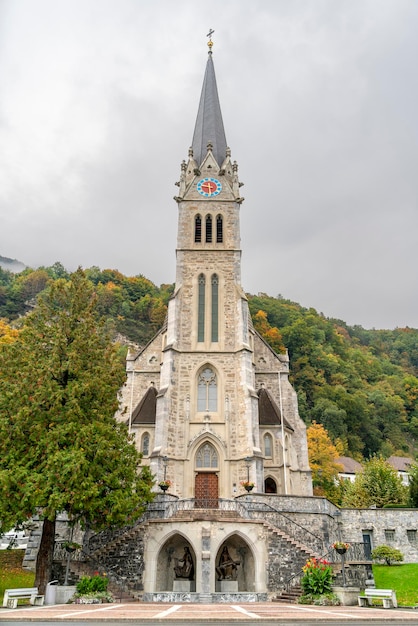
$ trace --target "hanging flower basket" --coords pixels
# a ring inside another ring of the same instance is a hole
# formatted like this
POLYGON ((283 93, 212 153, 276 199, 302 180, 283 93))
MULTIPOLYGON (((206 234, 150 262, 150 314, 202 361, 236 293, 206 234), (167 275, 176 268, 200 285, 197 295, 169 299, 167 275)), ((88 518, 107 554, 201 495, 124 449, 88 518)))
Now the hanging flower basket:
POLYGON ((163 492, 167 491, 171 485, 171 481, 167 480, 163 481, 160 481, 158 485, 163 492))
POLYGON ((75 542, 67 541, 62 544, 65 550, 70 553, 74 552, 82 547, 81 545, 75 542))
POLYGON ((339 542, 335 542, 332 546, 336 551, 339 555, 345 554, 350 546, 350 544, 343 542, 337 541, 339 542))
POLYGON ((252 491, 254 487, 254 483, 249 481, 242 481, 240 484, 248 493, 252 491))

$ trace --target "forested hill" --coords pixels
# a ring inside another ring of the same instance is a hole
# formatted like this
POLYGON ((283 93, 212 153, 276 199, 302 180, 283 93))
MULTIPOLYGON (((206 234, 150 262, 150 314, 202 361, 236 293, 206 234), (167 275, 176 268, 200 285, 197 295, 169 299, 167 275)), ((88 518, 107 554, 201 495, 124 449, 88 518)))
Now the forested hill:
MULTIPOLYGON (((359 326, 351 327, 341 320, 330 319, 288 300, 260 295, 248 295, 250 309, 255 327, 277 352, 288 348, 290 357, 291 379, 298 393, 300 414, 307 424, 314 420, 323 424, 335 442, 338 438, 343 442, 346 454, 360 459, 379 452, 386 457, 392 454, 417 456, 418 447, 418 330, 409 328, 390 330, 367 330, 359 326)), ((84 272, 96 287, 100 312, 107 318, 114 331, 143 346, 163 324, 168 300, 173 292, 173 285, 156 286, 143 276, 127 277, 115 270, 102 270, 94 266, 84 272)), ((50 268, 26 269, 18 275, 0 269, 0 317, 13 326, 21 323, 20 317, 34 306, 37 296, 51 279, 68 278, 68 274, 61 264, 57 263, 50 268)))

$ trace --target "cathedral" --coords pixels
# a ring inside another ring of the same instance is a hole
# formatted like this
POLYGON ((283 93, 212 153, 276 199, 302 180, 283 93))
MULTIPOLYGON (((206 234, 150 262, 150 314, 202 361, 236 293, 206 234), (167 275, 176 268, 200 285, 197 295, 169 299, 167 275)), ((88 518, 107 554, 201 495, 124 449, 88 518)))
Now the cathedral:
MULTIPOLYGON (((289 380, 289 360, 287 354, 276 354, 252 326, 247 299, 241 283, 240 213, 243 200, 237 162, 232 160, 224 129, 213 63, 212 44, 209 40, 209 51, 191 147, 181 167, 177 193, 178 219, 175 291, 170 301, 165 325, 141 351, 127 356, 127 381, 122 393, 121 419, 128 419, 130 432, 134 434, 145 464, 149 464, 162 499, 177 510, 188 511, 188 521, 177 519, 172 529, 153 533, 154 553, 144 559, 146 566, 154 560, 153 573, 158 572, 159 552, 175 553, 177 544, 186 546, 197 559, 196 539, 205 527, 211 537, 221 511, 247 494, 312 496, 312 483, 308 460, 306 428, 298 413, 297 396, 289 380), (212 525, 203 523, 210 510, 212 525)), ((227 547, 236 553, 247 549, 249 525, 235 518, 229 548, 221 536, 215 550, 227 547)), ((212 579, 206 585, 202 568, 194 561, 193 591, 215 591, 217 559, 206 564, 212 571, 212 579)), ((144 589, 150 591, 173 589, 173 580, 153 578, 150 571, 150 580, 144 579, 144 589)), ((243 582, 249 576, 240 569, 237 574, 241 587, 255 591, 257 581, 243 582)), ((251 554, 252 569, 265 568, 265 554, 258 564, 251 554)), ((163 572, 172 574, 173 568, 164 567, 163 572)), ((207 553, 210 562, 213 545, 207 553)), ((266 591, 265 581, 259 588, 266 591)))

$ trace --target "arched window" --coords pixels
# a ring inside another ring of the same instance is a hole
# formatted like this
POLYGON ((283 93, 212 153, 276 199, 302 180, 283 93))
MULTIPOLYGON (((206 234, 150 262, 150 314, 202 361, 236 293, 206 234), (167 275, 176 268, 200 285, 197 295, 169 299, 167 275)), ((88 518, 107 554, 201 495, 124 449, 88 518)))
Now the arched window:
POLYGON ((269 434, 265 434, 264 437, 264 453, 265 457, 272 457, 272 436, 269 434))
POLYGON ((207 215, 206 218, 206 243, 211 243, 212 241, 212 219, 211 215, 207 215))
POLYGON ((196 468, 218 468, 218 456, 215 447, 210 443, 206 441, 198 450, 196 456, 196 468))
POLYGON ((194 241, 199 244, 202 240, 202 222, 201 217, 198 213, 195 217, 195 226, 194 241))
POLYGON ((207 367, 201 371, 198 377, 198 393, 197 410, 200 412, 217 412, 217 380, 215 372, 209 367, 207 367))
POLYGON ((223 241, 223 219, 221 215, 218 215, 216 219, 216 242, 218 243, 222 243, 223 241))
POLYGON ((198 342, 203 342, 205 333, 205 284, 206 280, 204 275, 200 273, 198 280, 198 342))
POLYGON ((141 451, 144 457, 149 455, 150 438, 149 433, 145 433, 142 435, 141 446, 141 451))
POLYGON ((211 280, 211 287, 212 291, 211 296, 212 313, 211 322, 211 342, 218 342, 218 290, 219 282, 218 275, 213 274, 211 280))
POLYGON ((264 489, 265 493, 269 493, 273 494, 277 493, 277 485, 275 481, 271 478, 269 477, 265 479, 264 489))

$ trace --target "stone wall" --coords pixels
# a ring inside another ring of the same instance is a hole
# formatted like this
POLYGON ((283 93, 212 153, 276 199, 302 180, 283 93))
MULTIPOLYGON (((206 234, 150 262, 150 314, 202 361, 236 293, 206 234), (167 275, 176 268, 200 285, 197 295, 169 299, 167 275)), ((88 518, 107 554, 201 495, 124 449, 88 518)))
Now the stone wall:
POLYGON ((383 544, 399 549, 404 554, 404 563, 418 563, 418 509, 387 509, 343 509, 341 517, 341 532, 345 541, 350 542, 363 542, 363 533, 368 533, 371 538, 372 549, 383 544))

